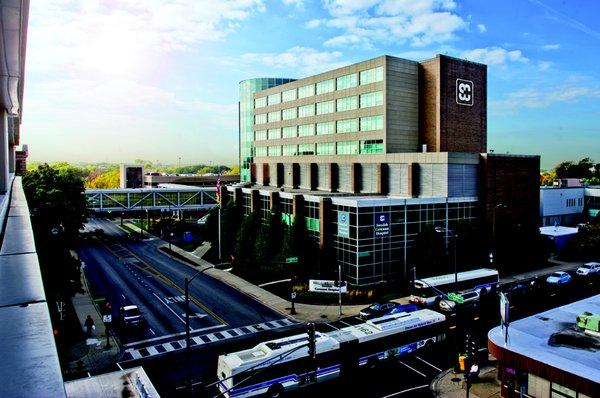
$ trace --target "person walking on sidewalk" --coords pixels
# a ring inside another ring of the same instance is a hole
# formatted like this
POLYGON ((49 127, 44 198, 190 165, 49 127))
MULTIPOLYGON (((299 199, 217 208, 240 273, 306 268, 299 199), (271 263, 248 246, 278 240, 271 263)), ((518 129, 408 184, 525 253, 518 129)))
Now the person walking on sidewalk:
POLYGON ((92 331, 95 327, 94 326, 94 322, 90 315, 87 315, 87 317, 84 324, 86 332, 87 337, 90 337, 92 333, 92 331))

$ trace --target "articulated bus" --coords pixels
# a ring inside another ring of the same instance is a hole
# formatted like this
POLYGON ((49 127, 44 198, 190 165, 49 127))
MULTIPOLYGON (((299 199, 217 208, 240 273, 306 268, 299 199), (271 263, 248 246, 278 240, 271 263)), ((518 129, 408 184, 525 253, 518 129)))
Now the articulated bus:
POLYGON ((455 277, 455 273, 437 276, 416 280, 414 282, 414 291, 410 298, 410 302, 427 306, 433 305, 437 300, 442 298, 442 292, 445 294, 452 292, 456 292, 468 290, 473 290, 481 293, 490 292, 498 287, 499 283, 499 275, 497 270, 492 269, 483 268, 469 271, 459 272, 455 277), (459 282, 455 285, 455 280, 459 282))
POLYGON ((446 317, 427 308, 416 312, 395 314, 370 320, 360 324, 325 333, 315 332, 315 359, 309 357, 308 334, 302 334, 261 343, 253 348, 220 356, 218 360, 218 387, 224 397, 249 397, 259 395, 276 398, 286 391, 342 376, 352 377, 360 367, 373 367, 380 361, 409 353, 445 339, 446 317))

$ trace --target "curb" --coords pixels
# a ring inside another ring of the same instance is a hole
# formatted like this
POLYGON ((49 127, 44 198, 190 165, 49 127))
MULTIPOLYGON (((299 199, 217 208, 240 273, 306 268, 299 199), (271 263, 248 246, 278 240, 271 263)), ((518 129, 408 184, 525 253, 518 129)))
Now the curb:
POLYGON ((437 385, 440 380, 453 371, 453 367, 448 369, 440 373, 432 379, 431 383, 430 384, 430 389, 432 393, 433 393, 435 397, 439 397, 441 396, 439 391, 438 390, 437 385))

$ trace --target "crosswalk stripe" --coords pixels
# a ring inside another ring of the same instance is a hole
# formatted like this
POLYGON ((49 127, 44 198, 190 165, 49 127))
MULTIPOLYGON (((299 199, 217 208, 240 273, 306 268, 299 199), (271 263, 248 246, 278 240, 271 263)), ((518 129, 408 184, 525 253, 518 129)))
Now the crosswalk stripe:
MULTIPOLYGON (((295 323, 287 318, 280 319, 257 324, 244 326, 232 329, 202 335, 198 335, 191 338, 197 345, 201 345, 218 341, 222 341, 228 339, 262 331, 288 326, 295 323)), ((175 351, 186 348, 186 340, 176 340, 160 344, 136 348, 130 348, 125 351, 133 359, 138 359, 162 354, 162 353, 175 351)), ((125 358, 125 361, 130 360, 125 358)))

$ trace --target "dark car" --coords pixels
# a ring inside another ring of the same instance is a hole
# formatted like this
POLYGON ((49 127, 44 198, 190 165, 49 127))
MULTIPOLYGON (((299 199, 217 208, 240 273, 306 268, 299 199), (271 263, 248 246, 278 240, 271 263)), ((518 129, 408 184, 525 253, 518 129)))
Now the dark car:
POLYGON ((384 303, 375 303, 366 308, 362 309, 359 313, 359 317, 362 319, 371 319, 381 317, 387 315, 403 312, 409 312, 417 310, 417 306, 413 304, 403 305, 393 302, 386 302, 384 303))
POLYGON ((143 315, 137 306, 133 305, 128 305, 120 308, 119 315, 119 320, 122 326, 127 327, 142 327, 145 323, 145 319, 143 315))

